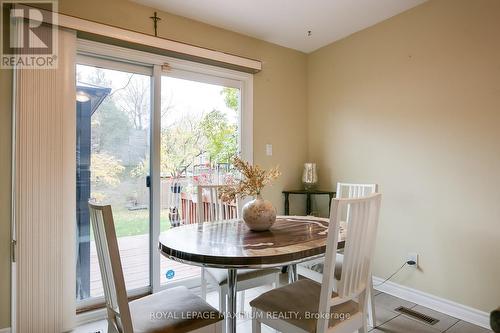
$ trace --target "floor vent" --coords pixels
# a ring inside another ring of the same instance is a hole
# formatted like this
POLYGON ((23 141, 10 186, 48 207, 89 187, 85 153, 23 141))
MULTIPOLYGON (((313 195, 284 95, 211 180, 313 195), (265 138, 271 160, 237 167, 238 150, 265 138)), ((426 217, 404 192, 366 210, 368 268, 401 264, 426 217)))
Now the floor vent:
POLYGON ((432 325, 436 324, 439 320, 435 318, 429 316, 406 307, 401 306, 397 308, 394 310, 405 315, 423 322, 427 324, 432 325))

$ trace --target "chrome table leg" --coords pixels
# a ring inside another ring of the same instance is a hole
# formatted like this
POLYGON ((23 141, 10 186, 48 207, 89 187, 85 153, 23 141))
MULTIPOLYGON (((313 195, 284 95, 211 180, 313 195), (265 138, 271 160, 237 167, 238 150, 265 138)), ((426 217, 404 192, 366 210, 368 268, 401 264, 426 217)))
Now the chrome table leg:
POLYGON ((288 277, 289 283, 292 283, 298 281, 298 275, 297 268, 296 264, 293 264, 288 266, 288 277))
POLYGON ((236 307, 237 302, 236 297, 237 299, 237 290, 236 286, 237 282, 237 270, 233 268, 228 269, 228 300, 226 316, 227 320, 226 319, 227 325, 227 333, 236 333, 237 305, 236 307))

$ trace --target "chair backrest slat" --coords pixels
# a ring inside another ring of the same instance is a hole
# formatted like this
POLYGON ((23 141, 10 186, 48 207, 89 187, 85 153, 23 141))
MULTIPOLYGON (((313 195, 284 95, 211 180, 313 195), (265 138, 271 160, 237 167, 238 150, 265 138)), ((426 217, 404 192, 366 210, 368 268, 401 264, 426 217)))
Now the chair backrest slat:
POLYGON ((378 193, 379 191, 378 184, 364 184, 346 183, 338 182, 337 185, 336 194, 336 198, 358 198, 368 196, 374 193, 378 193))
POLYGON ((108 316, 108 321, 114 325, 117 332, 128 333, 132 333, 133 329, 123 272, 119 253, 119 249, 115 230, 111 206, 107 205, 97 205, 89 202, 90 214, 98 258, 102 281, 105 297, 108 316))
POLYGON ((222 185, 198 185, 197 190, 197 220, 199 223, 204 222, 208 222, 232 219, 236 219, 239 218, 239 202, 238 198, 234 203, 223 202, 219 197, 219 190, 222 185))
MULTIPOLYGON (((377 229, 381 198, 381 194, 376 193, 368 196, 357 198, 335 198, 332 202, 325 257, 325 262, 319 308, 319 313, 329 313, 331 305, 343 303, 361 296, 366 297, 366 290, 369 286, 369 282, 377 229), (344 256, 341 275, 336 290, 337 296, 332 297, 336 256, 339 238, 339 228, 340 222, 348 209, 350 210, 347 221, 348 226, 345 241, 344 256)), ((328 328, 328 318, 318 320, 317 332, 326 332, 328 328)), ((359 194, 359 189, 353 189, 351 195, 359 194)), ((360 304, 363 311, 366 303, 360 304)))
MULTIPOLYGON (((378 184, 366 184, 346 183, 338 182, 337 185, 336 194, 336 198, 358 198, 368 196, 374 193, 379 193, 379 188, 378 184)), ((344 213, 342 220, 347 221, 349 218, 350 213, 350 209, 348 206, 344 213)))

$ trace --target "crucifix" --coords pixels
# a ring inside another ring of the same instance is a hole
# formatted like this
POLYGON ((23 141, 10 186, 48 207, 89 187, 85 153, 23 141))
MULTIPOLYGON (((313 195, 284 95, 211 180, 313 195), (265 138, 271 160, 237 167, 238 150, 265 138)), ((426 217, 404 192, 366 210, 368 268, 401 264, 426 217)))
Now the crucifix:
POLYGON ((157 22, 161 20, 161 18, 157 16, 157 12, 154 12, 154 16, 151 16, 150 19, 152 19, 154 23, 154 34, 156 38, 158 36, 157 31, 157 22))

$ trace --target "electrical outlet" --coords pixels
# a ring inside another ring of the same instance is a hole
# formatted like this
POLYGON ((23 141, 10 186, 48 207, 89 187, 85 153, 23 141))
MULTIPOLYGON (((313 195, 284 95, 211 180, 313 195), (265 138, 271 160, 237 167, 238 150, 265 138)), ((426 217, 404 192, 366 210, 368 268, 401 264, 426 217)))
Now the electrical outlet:
POLYGON ((411 267, 416 268, 418 267, 418 254, 416 253, 409 253, 408 252, 406 261, 408 262, 412 261, 416 264, 412 265, 408 265, 411 267))

